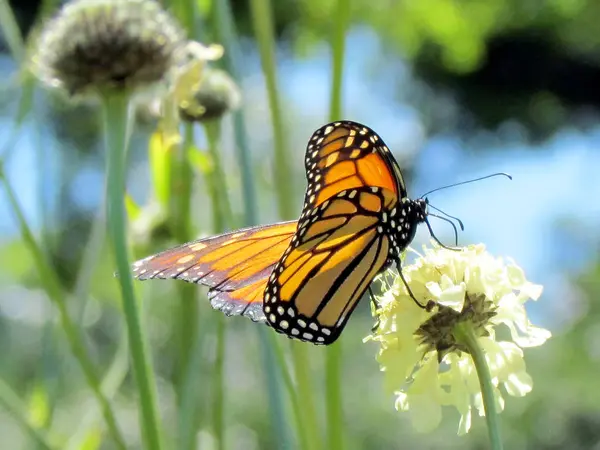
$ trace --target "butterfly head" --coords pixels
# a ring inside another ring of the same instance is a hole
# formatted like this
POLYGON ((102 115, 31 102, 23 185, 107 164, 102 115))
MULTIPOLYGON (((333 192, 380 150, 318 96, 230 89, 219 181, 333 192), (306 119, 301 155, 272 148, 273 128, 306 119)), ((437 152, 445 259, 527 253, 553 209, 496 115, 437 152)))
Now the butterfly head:
POLYGON ((429 202, 428 198, 419 198, 412 201, 414 209, 414 215, 415 219, 414 219, 416 223, 420 223, 425 222, 428 214, 428 208, 429 202))

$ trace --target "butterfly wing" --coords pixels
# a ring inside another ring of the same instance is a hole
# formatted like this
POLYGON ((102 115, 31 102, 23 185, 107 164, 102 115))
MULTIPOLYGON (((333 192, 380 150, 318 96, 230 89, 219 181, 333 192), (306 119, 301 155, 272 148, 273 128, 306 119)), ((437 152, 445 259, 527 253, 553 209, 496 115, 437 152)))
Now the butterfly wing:
POLYGON ((363 187, 379 187, 387 190, 398 199, 405 198, 407 194, 400 168, 386 145, 374 131, 363 125, 349 121, 330 123, 322 127, 313 134, 307 147, 305 162, 308 183, 305 199, 304 212, 308 211, 345 190, 363 187))
POLYGON ((324 344, 332 343, 337 339, 352 312, 374 277, 392 261, 394 244, 391 240, 390 219, 391 211, 397 212, 398 198, 405 196, 405 190, 398 166, 384 143, 372 130, 353 122, 337 122, 325 126, 315 132, 308 144, 306 162, 308 184, 304 207, 295 236, 271 275, 265 291, 264 308, 268 322, 278 331, 303 340, 324 344))
POLYGON ((256 321, 265 321, 262 309, 263 296, 268 277, 288 246, 297 228, 297 221, 293 221, 264 226, 252 227, 187 243, 133 263, 134 276, 140 280, 159 278, 164 279, 178 279, 209 286, 208 296, 212 306, 228 315, 245 315, 256 321))

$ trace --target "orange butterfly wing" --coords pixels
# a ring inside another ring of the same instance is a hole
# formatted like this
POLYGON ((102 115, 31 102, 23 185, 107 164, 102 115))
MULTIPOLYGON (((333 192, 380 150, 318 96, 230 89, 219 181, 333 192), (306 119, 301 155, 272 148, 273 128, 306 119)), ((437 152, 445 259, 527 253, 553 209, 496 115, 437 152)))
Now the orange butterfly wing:
POLYGON ((397 199, 406 197, 406 190, 400 169, 388 148, 375 132, 367 127, 357 123, 348 121, 343 121, 325 125, 314 133, 310 140, 307 148, 305 161, 308 183, 305 199, 304 211, 308 211, 340 193, 354 188, 367 187, 379 187, 386 190, 397 199))
POLYGON ((263 295, 268 278, 274 266, 279 260, 288 246, 297 227, 296 220, 272 225, 252 227, 187 243, 138 261, 133 264, 134 276, 140 280, 159 278, 164 279, 177 279, 209 286, 208 295, 212 306, 228 315, 245 315, 256 321, 265 321, 262 309, 263 295))
POLYGON ((337 339, 352 312, 375 276, 391 263, 399 253, 391 237, 395 231, 391 229, 392 217, 401 214, 399 199, 406 196, 403 180, 395 160, 381 139, 370 129, 354 122, 343 121, 327 125, 316 131, 309 142, 305 161, 308 181, 305 203, 296 234, 269 279, 264 296, 264 311, 270 325, 278 331, 292 337, 319 344, 330 344, 337 339))

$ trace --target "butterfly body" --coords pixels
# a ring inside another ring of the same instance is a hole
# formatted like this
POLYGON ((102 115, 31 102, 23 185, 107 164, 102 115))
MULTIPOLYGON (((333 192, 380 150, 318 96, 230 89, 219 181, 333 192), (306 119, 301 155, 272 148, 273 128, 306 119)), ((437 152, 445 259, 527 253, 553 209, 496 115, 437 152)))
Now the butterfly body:
POLYGON ((422 199, 412 200, 408 198, 400 169, 386 145, 375 132, 361 124, 348 121, 340 121, 323 126, 313 134, 307 146, 305 164, 308 184, 303 209, 298 221, 245 229, 189 243, 137 262, 133 269, 138 279, 175 278, 207 285, 212 306, 228 315, 244 315, 256 321, 265 322, 288 337, 320 344, 330 344, 338 338, 348 319, 375 276, 394 264, 400 265, 400 255, 413 239, 418 224, 427 219, 427 202, 422 199))

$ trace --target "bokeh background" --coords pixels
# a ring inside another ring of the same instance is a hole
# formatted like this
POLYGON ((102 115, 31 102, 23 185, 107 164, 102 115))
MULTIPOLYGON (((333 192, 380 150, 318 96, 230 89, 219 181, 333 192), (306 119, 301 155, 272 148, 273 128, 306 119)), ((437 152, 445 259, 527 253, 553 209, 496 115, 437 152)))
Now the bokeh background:
MULTIPOLYGON (((430 203, 462 219, 467 229, 460 234, 460 244, 484 242, 492 253, 512 257, 524 268, 529 279, 546 286, 541 301, 527 306, 533 323, 551 330, 554 337, 542 347, 526 350, 527 367, 534 380, 534 390, 524 398, 508 397, 502 421, 506 449, 600 449, 600 255, 600 120, 600 35, 597 29, 600 5, 596 0, 464 0, 276 0, 199 0, 164 2, 199 41, 225 45, 224 69, 235 69, 242 94, 241 110, 223 119, 219 150, 233 216, 219 223, 205 175, 211 159, 203 126, 187 127, 197 155, 188 161, 192 180, 189 239, 245 224, 247 218, 238 159, 240 123, 250 160, 257 203, 252 213, 260 224, 299 214, 305 186, 303 159, 306 142, 314 130, 329 121, 333 72, 332 55, 340 25, 345 39, 340 117, 365 123, 379 133, 401 163, 413 197, 440 186, 500 171, 510 173, 515 179, 495 178, 431 194, 430 203), (278 145, 290 171, 287 211, 278 206, 274 147, 278 145), (273 70, 263 63, 256 38, 269 24, 264 11, 271 12, 275 40, 273 70), (229 5, 238 35, 228 42, 222 14, 229 5), (273 115, 273 86, 278 113, 273 115), (265 75, 277 74, 272 86, 265 75)), ((71 316, 80 328, 130 448, 141 448, 135 388, 129 368, 119 296, 103 223, 104 159, 97 108, 92 104, 73 104, 37 85, 26 72, 24 51, 40 20, 57 10, 57 1, 0 0, 0 152, 6 177, 38 242, 58 275, 71 316), (14 18, 25 43, 15 43, 14 18)), ((188 430, 191 448, 264 449, 298 448, 289 402, 280 371, 267 370, 264 345, 278 344, 293 378, 299 376, 291 361, 304 363, 303 411, 314 426, 315 439, 326 448, 329 431, 326 368, 330 350, 304 345, 300 351, 284 338, 262 340, 251 322, 238 317, 225 320, 208 306, 203 288, 185 289, 173 281, 138 282, 158 389, 159 413, 168 448, 185 448, 177 442, 184 417, 192 417, 188 430), (192 415, 182 416, 182 378, 187 381, 192 405, 192 415), (274 414, 273 401, 281 403, 283 415, 274 414)), ((47 296, 29 248, 25 245, 5 188, 0 188, 0 411, 0 449, 38 448, 21 419, 64 449, 113 449, 94 398, 68 348, 55 308, 47 296)), ((469 436, 456 436, 458 413, 447 409, 441 428, 426 436, 413 432, 407 416, 394 410, 394 396, 384 391, 373 344, 362 344, 372 325, 367 301, 362 302, 338 345, 344 448, 487 448, 484 420, 476 417, 469 436)), ((180 242, 171 209, 156 205, 148 159, 149 138, 157 124, 140 114, 133 142, 127 185, 132 201, 131 243, 136 258, 180 242)), ((446 223, 433 221, 440 240, 451 243, 454 236, 446 223)), ((420 230, 414 246, 428 242, 426 230, 420 230)))

